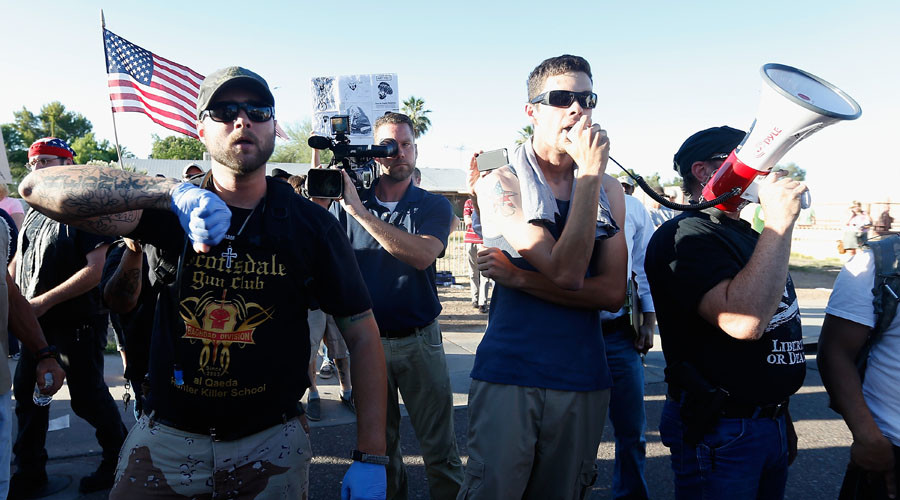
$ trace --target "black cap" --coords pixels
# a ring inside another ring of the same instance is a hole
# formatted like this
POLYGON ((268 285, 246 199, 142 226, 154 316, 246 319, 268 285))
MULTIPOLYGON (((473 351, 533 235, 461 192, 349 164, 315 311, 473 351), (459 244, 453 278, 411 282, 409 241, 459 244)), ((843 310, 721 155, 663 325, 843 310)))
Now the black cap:
POLYGON ((284 170, 280 168, 275 168, 272 170, 271 177, 286 179, 285 180, 291 177, 291 174, 284 170))
POLYGON ((691 166, 698 161, 706 161, 717 155, 728 155, 735 147, 739 145, 745 136, 746 132, 727 126, 708 128, 698 132, 689 137, 681 146, 673 158, 673 167, 684 178, 686 170, 690 171, 691 166))
POLYGON ((218 70, 207 76, 201 84, 197 101, 197 114, 199 119, 201 113, 206 110, 218 92, 226 87, 239 86, 251 89, 256 92, 263 101, 262 104, 274 106, 274 98, 265 80, 259 75, 245 68, 234 66, 218 70))

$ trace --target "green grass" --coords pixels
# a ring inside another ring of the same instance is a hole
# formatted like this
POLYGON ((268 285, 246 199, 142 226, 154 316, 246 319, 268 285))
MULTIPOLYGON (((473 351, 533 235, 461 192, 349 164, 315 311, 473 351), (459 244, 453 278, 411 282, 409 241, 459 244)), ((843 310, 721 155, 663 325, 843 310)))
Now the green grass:
POLYGON ((812 257, 791 252, 789 266, 789 270, 799 270, 811 272, 835 272, 840 270, 843 265, 842 261, 838 258, 816 259, 812 257))

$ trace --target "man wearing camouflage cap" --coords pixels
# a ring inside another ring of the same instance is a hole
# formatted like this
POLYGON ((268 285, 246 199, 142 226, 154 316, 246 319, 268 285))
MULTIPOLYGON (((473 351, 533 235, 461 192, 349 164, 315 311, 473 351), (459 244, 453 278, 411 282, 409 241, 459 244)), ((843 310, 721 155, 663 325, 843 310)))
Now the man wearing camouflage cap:
POLYGON ((266 163, 275 148, 274 99, 264 78, 239 66, 210 73, 201 86, 197 103, 198 133, 211 155, 211 173, 202 185, 89 166, 45 170, 26 177, 19 190, 39 210, 97 232, 139 239, 148 251, 149 268, 160 294, 150 348, 150 387, 144 413, 123 445, 111 499, 148 497, 184 498, 226 495, 242 498, 306 498, 311 450, 298 402, 308 383, 306 374, 310 345, 305 313, 313 303, 334 316, 351 352, 357 408, 357 449, 351 454, 354 461, 344 478, 345 498, 385 498, 385 421, 386 377, 383 353, 368 294, 346 237, 334 217, 293 192, 289 184, 266 178, 266 163))

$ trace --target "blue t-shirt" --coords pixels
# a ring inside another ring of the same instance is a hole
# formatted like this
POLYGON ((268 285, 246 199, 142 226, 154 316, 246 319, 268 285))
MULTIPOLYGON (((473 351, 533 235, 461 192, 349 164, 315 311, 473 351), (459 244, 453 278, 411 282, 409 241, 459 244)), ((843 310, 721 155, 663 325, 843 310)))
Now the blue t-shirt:
MULTIPOLYGON (((442 310, 436 291, 434 265, 420 271, 390 255, 366 229, 346 213, 338 203, 333 203, 331 209, 346 231, 373 303, 373 312, 380 330, 395 330, 421 327, 433 321, 442 310)), ((367 210, 379 219, 411 234, 435 236, 446 249, 453 213, 449 201, 442 196, 427 192, 411 184, 393 212, 377 202, 374 193, 374 185, 362 201, 367 210)))
MULTIPOLYGON (((606 359, 605 348, 599 316, 596 310, 580 309, 553 304, 522 291, 496 284, 492 297, 488 327, 477 350, 471 378, 487 382, 566 391, 595 391, 612 387, 612 381, 606 359)), ((536 270, 502 238, 485 238, 485 245, 500 248, 516 267, 532 271, 536 270)), ((562 232, 567 216, 569 202, 556 200, 560 213, 555 224, 546 225, 557 240, 562 232)), ((591 277, 590 268, 585 276, 591 277)))

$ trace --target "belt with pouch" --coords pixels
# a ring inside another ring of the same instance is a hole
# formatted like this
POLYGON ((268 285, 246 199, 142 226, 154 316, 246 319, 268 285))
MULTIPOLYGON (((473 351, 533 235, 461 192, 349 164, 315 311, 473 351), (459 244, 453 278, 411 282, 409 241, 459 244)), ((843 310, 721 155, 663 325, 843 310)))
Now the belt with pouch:
MULTIPOLYGON (((781 402, 772 404, 754 406, 737 404, 726 400, 721 411, 722 418, 766 418, 775 419, 786 413, 790 402, 787 399, 781 402)), ((683 392, 679 389, 670 385, 668 392, 668 397, 680 403, 683 392)))
POLYGON ((153 410, 149 414, 150 423, 157 423, 185 432, 209 436, 215 441, 234 441, 257 433, 279 424, 285 424, 291 419, 303 414, 299 407, 295 407, 277 416, 273 415, 269 418, 256 419, 249 422, 240 422, 235 425, 221 426, 209 426, 197 424, 189 424, 178 422, 159 416, 153 410))
POLYGON ((419 331, 424 329, 432 325, 435 321, 432 321, 421 327, 415 327, 399 329, 383 329, 379 328, 380 332, 380 336, 383 338, 403 338, 414 335, 419 331))

